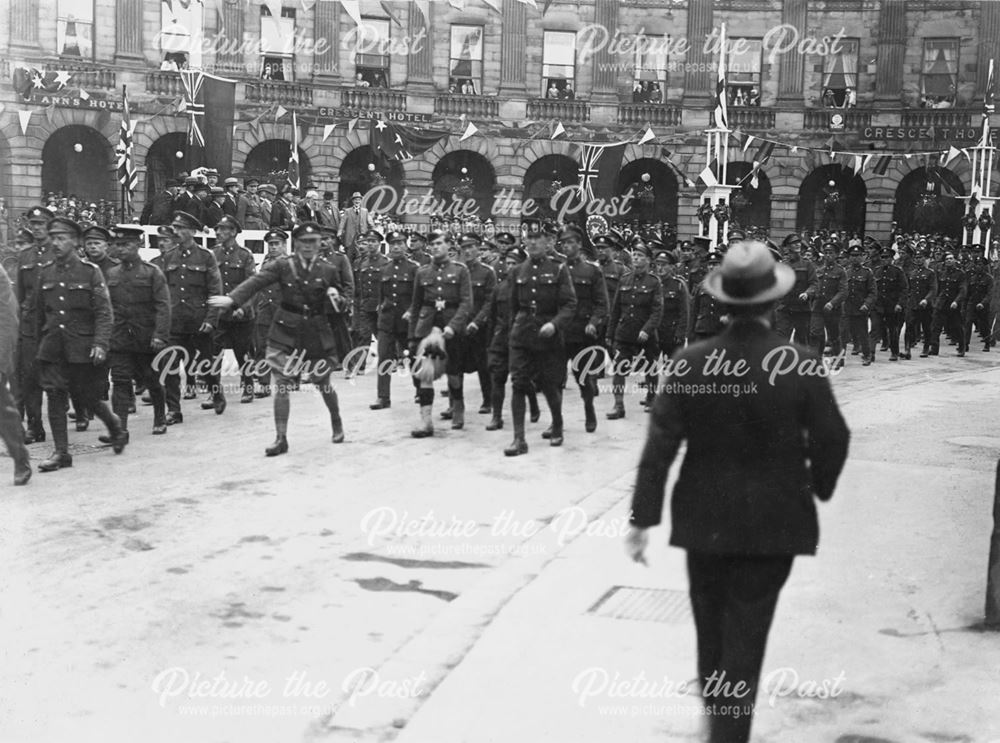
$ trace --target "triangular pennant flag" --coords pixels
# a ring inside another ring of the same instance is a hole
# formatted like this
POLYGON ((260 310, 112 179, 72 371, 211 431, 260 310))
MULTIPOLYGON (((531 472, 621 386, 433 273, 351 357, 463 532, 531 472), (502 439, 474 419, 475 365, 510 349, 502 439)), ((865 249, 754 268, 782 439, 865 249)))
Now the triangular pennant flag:
POLYGON ((961 151, 962 154, 966 159, 971 161, 971 156, 970 158, 969 152, 967 148, 963 148, 961 151))
POLYGON ((560 120, 560 122, 556 122, 556 125, 552 134, 550 138, 555 139, 560 136, 565 134, 565 130, 566 131, 560 120))
POLYGON ((859 155, 854 155, 853 162, 853 170, 855 175, 859 175, 863 169, 864 165, 864 159, 859 155))
POLYGON ((278 105, 277 110, 275 116, 276 121, 281 118, 289 111, 280 105, 278 105))
POLYGON ((745 153, 748 149, 755 138, 753 135, 747 135, 746 139, 741 150, 745 153))
POLYGON ((953 145, 951 145, 948 150, 945 156, 944 162, 941 164, 946 167, 951 161, 958 157, 962 153, 953 145))
POLYGON ((648 125, 641 139, 639 140, 638 144, 642 145, 656 138, 655 134, 652 130, 648 125))
POLYGON ((342 6, 349 15, 356 25, 361 26, 362 22, 360 8, 360 0, 340 0, 342 6))
POLYGON ((324 126, 322 141, 325 142, 335 128, 335 124, 329 124, 324 126))
POLYGON ((83 100, 85 101, 90 99, 91 97, 89 93, 85 90, 81 88, 79 92, 79 97, 83 100))
POLYGON ((460 142, 465 140, 477 133, 479 131, 477 127, 470 121, 460 139, 460 142))
POLYGON ((182 97, 177 100, 175 104, 176 113, 178 114, 182 113, 186 111, 188 105, 186 99, 182 97))
POLYGON ((32 110, 23 110, 18 112, 20 124, 22 135, 26 135, 28 125, 30 121, 32 114, 32 110))
POLYGON ((885 175, 890 164, 892 156, 890 155, 881 155, 873 169, 874 173, 881 176, 885 175))
POLYGON ((862 172, 866 170, 871 161, 874 157, 874 155, 871 154, 864 156, 861 167, 862 172))
POLYGON ((429 27, 430 19, 430 11, 429 7, 430 3, 430 0, 414 0, 426 23, 429 27))
POLYGON ((764 140, 755 154, 753 159, 755 164, 761 164, 768 160, 774 151, 775 144, 776 143, 764 140))
POLYGON ((348 123, 348 133, 352 133, 358 123, 359 119, 357 118, 352 118, 348 123))

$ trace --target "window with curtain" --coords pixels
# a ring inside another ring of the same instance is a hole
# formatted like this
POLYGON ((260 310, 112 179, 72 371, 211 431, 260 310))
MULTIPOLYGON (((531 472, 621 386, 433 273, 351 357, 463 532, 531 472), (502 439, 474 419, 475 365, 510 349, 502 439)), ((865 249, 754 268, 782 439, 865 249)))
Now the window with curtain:
POLYGON ((575 80, 576 44, 576 32, 565 32, 545 31, 543 37, 542 94, 543 98, 568 99, 575 98, 574 84, 575 80))
POLYGON ((824 56, 821 98, 823 106, 840 108, 853 107, 856 103, 860 41, 856 39, 842 39, 839 43, 838 53, 824 56))
MULTIPOLYGON (((729 104, 737 106, 760 106, 763 48, 761 39, 733 39, 729 44, 730 50, 726 58, 729 104)), ((714 62, 718 65, 718 54, 714 62)))
POLYGON ((481 95, 483 76, 483 26, 451 25, 450 63, 449 68, 449 92, 457 94, 472 95, 481 95))
POLYGON ((945 108, 954 105, 957 88, 959 45, 961 41, 957 38, 925 39, 921 83, 922 105, 931 108, 945 108))
POLYGON ((294 81, 294 46, 296 13, 294 8, 282 7, 280 17, 274 17, 270 8, 266 4, 260 7, 261 17, 261 32, 260 39, 261 61, 261 77, 265 79, 285 81, 294 81))
POLYGON ((670 42, 670 36, 641 36, 636 39, 635 69, 632 100, 636 102, 665 103, 668 83, 669 57, 667 52, 670 42))
POLYGON ((360 87, 389 88, 389 76, 390 20, 386 19, 362 17, 362 22, 358 29, 358 51, 355 57, 356 72, 355 85, 360 87))
POLYGON ((94 59, 94 0, 58 0, 57 29, 57 51, 61 56, 78 57, 84 59, 94 59))
POLYGON ((190 2, 187 7, 175 0, 161 0, 161 32, 159 36, 163 58, 161 70, 175 70, 189 68, 200 69, 202 62, 201 45, 203 4, 196 2, 190 2))

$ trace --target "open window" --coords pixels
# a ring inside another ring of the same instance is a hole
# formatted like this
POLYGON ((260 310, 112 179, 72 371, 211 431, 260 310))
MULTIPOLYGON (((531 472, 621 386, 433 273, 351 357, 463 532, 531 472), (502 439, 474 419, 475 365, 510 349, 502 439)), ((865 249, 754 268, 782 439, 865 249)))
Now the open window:
POLYGON ((94 0, 58 0, 57 31, 57 51, 60 56, 73 57, 90 60, 94 59, 94 0))
POLYGON ((163 56, 161 70, 176 70, 189 68, 200 69, 202 62, 201 46, 203 5, 193 1, 186 7, 176 0, 162 0, 161 5, 161 22, 160 45, 163 56))
POLYGON ((483 26, 451 25, 451 43, 449 73, 449 92, 464 95, 480 95, 482 91, 483 75, 483 26))
POLYGON ((826 55, 823 59, 823 70, 821 99, 823 107, 832 108, 850 108, 856 106, 856 99, 858 80, 858 68, 860 45, 859 39, 841 39, 838 45, 838 53, 826 55))
POLYGON ((296 13, 295 8, 282 7, 279 19, 273 16, 269 7, 265 4, 260 7, 261 17, 261 78, 267 80, 290 81, 294 80, 294 48, 296 13))
POLYGON ((733 39, 731 52, 727 54, 727 79, 730 104, 736 106, 760 106, 761 97, 762 65, 763 52, 762 39, 747 39, 733 39))
POLYGON ((669 58, 667 52, 670 41, 670 36, 641 36, 636 41, 635 69, 632 98, 633 102, 642 103, 665 103, 668 83, 669 58))
POLYGON ((356 74, 354 84, 359 87, 374 88, 388 88, 390 80, 390 60, 388 52, 390 48, 390 23, 389 19, 362 17, 362 22, 358 29, 359 37, 358 51, 355 57, 356 74))
POLYGON ((572 32, 545 31, 543 36, 542 97, 550 99, 575 99, 575 90, 576 34, 572 32))
POLYGON ((921 105, 928 108, 949 108, 954 106, 957 93, 959 48, 960 40, 956 38, 925 39, 921 83, 921 105))

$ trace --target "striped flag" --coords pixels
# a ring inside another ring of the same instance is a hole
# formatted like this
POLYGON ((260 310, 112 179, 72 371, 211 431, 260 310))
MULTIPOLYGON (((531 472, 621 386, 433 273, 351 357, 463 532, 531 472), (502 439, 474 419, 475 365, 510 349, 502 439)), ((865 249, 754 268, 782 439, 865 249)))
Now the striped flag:
POLYGON ((988 77, 984 100, 983 119, 983 128, 982 139, 980 145, 985 147, 990 145, 990 117, 994 112, 995 108, 994 99, 995 89, 994 76, 994 60, 990 59, 988 70, 988 77))
POLYGON ((724 22, 721 26, 716 97, 716 105, 713 114, 713 123, 716 128, 728 129, 727 95, 726 74, 726 39, 725 26, 724 22))
POLYGON ((128 213, 132 213, 132 206, 133 194, 136 188, 138 180, 138 175, 135 164, 132 133, 133 129, 131 121, 128 100, 125 86, 123 86, 123 110, 119 135, 119 142, 116 150, 118 155, 117 166, 118 178, 123 187, 126 207, 128 213))
POLYGON ((755 189, 759 187, 759 174, 761 166, 771 157, 775 147, 775 142, 764 141, 758 149, 754 156, 750 179, 751 186, 755 189))
POLYGON ((879 157, 873 169, 873 172, 878 175, 883 176, 887 173, 888 168, 891 162, 892 156, 890 155, 884 155, 879 157))
POLYGON ((287 180, 291 187, 298 190, 301 188, 301 184, 299 154, 299 134, 296 114, 293 110, 292 127, 292 141, 287 171, 287 180))

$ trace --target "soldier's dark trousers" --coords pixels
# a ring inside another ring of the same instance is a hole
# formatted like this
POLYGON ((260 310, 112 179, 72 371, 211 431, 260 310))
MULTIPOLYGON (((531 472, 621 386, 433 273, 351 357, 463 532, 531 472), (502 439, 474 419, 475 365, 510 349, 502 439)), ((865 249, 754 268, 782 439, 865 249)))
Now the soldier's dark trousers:
POLYGON ((153 367, 154 353, 139 353, 123 351, 111 351, 109 357, 113 385, 112 400, 112 410, 120 419, 122 428, 127 430, 129 410, 133 400, 132 385, 134 379, 139 379, 148 391, 153 406, 154 426, 165 424, 165 397, 159 374, 155 373, 153 367))
POLYGON ((918 307, 910 309, 907 316, 906 323, 905 341, 907 349, 911 348, 916 345, 919 330, 925 346, 929 345, 932 331, 932 320, 933 314, 932 310, 929 306, 922 308, 918 307))
POLYGON ((990 312, 988 303, 981 310, 977 310, 974 304, 967 307, 965 315, 965 343, 967 350, 971 344, 973 324, 978 331, 980 338, 984 343, 988 341, 991 330, 989 323, 990 312))
POLYGON ((872 325, 870 335, 870 342, 873 348, 887 338, 889 349, 892 355, 898 356, 900 336, 903 315, 889 310, 872 313, 872 325))
POLYGON ((595 340, 590 343, 584 341, 566 343, 566 356, 569 362, 570 372, 579 388, 586 407, 592 404, 598 390, 597 381, 601 370, 603 370, 605 360, 603 347, 595 340))
MULTIPOLYGON (((385 331, 379 331, 377 341, 378 366, 377 371, 377 396, 379 400, 390 401, 391 380, 393 375, 398 369, 404 352, 408 346, 408 341, 405 333, 401 334, 395 334, 385 331)), ((413 386, 419 391, 419 381, 413 376, 413 386)))
POLYGON ((827 341, 830 343, 833 356, 838 356, 842 351, 841 325, 842 315, 840 309, 826 311, 820 304, 820 308, 811 315, 810 328, 810 344, 821 357, 827 341))
POLYGON ((8 386, 9 380, 6 375, 0 373, 0 438, 3 442, 10 456, 20 468, 26 467, 30 458, 28 451, 24 443, 24 438, 16 405, 8 386))
POLYGON ((657 378, 652 372, 657 355, 657 346, 649 341, 646 345, 622 343, 615 343, 615 355, 613 360, 612 391, 617 404, 621 402, 626 392, 626 381, 633 371, 638 371, 644 373, 647 389, 656 390, 657 378))
POLYGON ((510 374, 512 386, 512 413, 516 437, 519 422, 523 436, 524 417, 526 398, 533 390, 533 380, 537 380, 541 391, 545 397, 550 409, 553 433, 563 432, 562 401, 562 389, 566 382, 567 372, 566 356, 562 343, 557 343, 550 348, 540 349, 531 349, 520 346, 510 346, 510 374))
POLYGON ((862 314, 848 315, 848 326, 850 334, 854 341, 856 348, 859 344, 861 348, 861 353, 864 358, 872 358, 873 355, 868 325, 868 316, 862 314))
POLYGON ((32 337, 20 336, 18 341, 17 376, 17 385, 12 385, 12 389, 18 409, 25 416, 28 430, 35 433, 44 431, 42 415, 42 387, 40 381, 38 363, 36 359, 38 346, 37 339, 32 337))
POLYGON ((41 383, 48 397, 48 415, 53 438, 54 448, 57 453, 68 453, 67 415, 70 392, 79 395, 82 401, 107 428, 110 436, 116 436, 120 430, 120 421, 112 412, 107 403, 98 397, 98 375, 102 373, 101 368, 88 363, 41 362, 39 364, 41 383))
POLYGON ((965 336, 962 319, 962 313, 960 309, 951 309, 949 305, 934 311, 930 339, 932 352, 939 353, 940 335, 942 329, 959 344, 957 351, 962 352, 966 351, 965 336))
POLYGON ((345 370, 351 372, 357 372, 364 371, 366 367, 368 351, 376 331, 377 325, 378 313, 370 311, 362 311, 357 314, 355 321, 354 341, 355 348, 362 348, 365 352, 358 355, 359 361, 354 364, 355 368, 345 370))
POLYGON ((270 323, 263 323, 258 321, 254 327, 254 369, 260 372, 256 376, 257 383, 266 389, 270 385, 271 377, 271 373, 269 365, 262 363, 265 359, 266 355, 266 340, 269 333, 270 323))
POLYGON ((166 378, 165 393, 168 412, 181 413, 180 370, 178 366, 183 365, 187 378, 187 383, 192 386, 195 380, 194 365, 197 364, 198 377, 205 379, 213 398, 221 392, 218 374, 212 373, 211 366, 213 362, 212 348, 213 344, 211 334, 201 333, 171 334, 171 345, 184 349, 186 356, 178 352, 176 363, 172 364, 166 378))
POLYGON ((809 345, 810 311, 791 311, 784 309, 777 309, 775 331, 787 339, 791 339, 794 331, 794 341, 802 345, 809 345))
POLYGON ((219 355, 226 348, 232 349, 240 370, 241 388, 244 393, 253 391, 253 375, 248 372, 254 364, 255 351, 253 323, 249 322, 230 323, 223 321, 215 336, 214 343, 214 354, 219 355))

